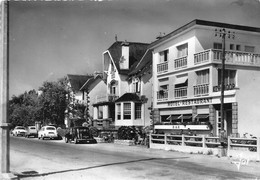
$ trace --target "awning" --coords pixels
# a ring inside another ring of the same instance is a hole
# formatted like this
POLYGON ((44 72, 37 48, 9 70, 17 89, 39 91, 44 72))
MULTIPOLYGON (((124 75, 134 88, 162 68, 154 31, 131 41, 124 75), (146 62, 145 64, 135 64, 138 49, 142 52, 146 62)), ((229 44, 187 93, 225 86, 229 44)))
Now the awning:
POLYGON ((172 120, 170 121, 177 120, 178 120, 179 115, 169 115, 171 116, 167 117, 167 120, 172 120))
POLYGON ((182 84, 186 82, 188 78, 189 77, 184 76, 186 77, 182 77, 178 78, 175 80, 175 84, 182 84))
POLYGON ((194 118, 204 119, 209 117, 209 114, 199 114, 194 118))
POLYGON ((189 119, 193 117, 190 115, 181 115, 177 118, 180 119, 189 119))

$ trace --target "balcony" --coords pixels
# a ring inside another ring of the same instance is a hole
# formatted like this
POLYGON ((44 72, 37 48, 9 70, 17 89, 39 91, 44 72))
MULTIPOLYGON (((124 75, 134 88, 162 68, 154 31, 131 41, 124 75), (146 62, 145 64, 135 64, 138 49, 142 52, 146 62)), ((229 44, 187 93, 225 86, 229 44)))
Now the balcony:
POLYGON ((187 96, 187 87, 182 87, 180 88, 175 88, 174 93, 175 98, 186 98, 187 96))
POLYGON ((162 62, 164 63, 157 64, 157 71, 158 75, 160 73, 168 72, 168 62, 162 62))
POLYGON ((187 56, 185 56, 174 60, 174 65, 175 69, 178 69, 187 67, 187 56))
MULTIPOLYGON (((255 54, 246 52, 236 51, 225 51, 225 63, 229 64, 244 65, 256 66, 260 66, 260 54, 255 54)), ((205 51, 194 54, 194 63, 195 65, 200 64, 207 62, 217 62, 221 63, 222 59, 222 50, 218 50, 210 49, 209 50, 205 50, 205 51)))
POLYGON ((117 99, 118 99, 119 96, 114 95, 110 94, 108 95, 104 95, 96 96, 96 102, 94 103, 108 102, 113 102, 117 99))
POLYGON ((209 84, 200 84, 202 85, 198 85, 194 86, 194 96, 208 95, 209 93, 209 84))
POLYGON ((163 101, 168 100, 168 91, 164 90, 161 90, 157 92, 157 100, 159 101, 163 101))

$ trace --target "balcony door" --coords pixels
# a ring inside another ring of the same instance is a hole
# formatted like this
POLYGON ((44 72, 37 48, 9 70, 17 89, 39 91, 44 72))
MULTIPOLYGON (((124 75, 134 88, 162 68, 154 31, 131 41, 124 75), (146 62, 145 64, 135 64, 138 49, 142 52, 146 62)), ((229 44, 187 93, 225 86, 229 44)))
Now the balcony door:
MULTIPOLYGON (((220 135, 221 127, 221 111, 220 110, 216 110, 216 135, 219 136, 220 135)), ((226 113, 227 114, 225 110, 224 113, 224 129, 227 133, 227 118, 225 117, 227 117, 226 113)))

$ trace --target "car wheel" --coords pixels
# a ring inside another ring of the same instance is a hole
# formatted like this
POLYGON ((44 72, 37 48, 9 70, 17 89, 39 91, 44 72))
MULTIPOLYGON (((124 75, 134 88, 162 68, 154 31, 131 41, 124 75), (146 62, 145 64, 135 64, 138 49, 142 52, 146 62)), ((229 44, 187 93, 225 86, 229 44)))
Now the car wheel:
POLYGON ((69 138, 65 137, 65 143, 68 143, 68 139, 69 138))
POLYGON ((74 138, 74 144, 77 144, 77 138, 74 138))

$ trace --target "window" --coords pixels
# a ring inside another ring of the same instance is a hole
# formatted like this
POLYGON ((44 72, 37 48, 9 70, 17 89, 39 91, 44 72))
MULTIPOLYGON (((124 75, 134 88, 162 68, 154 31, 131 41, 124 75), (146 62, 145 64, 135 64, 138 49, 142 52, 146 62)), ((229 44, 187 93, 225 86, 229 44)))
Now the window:
POLYGON ((103 106, 98 106, 98 119, 102 119, 103 117, 103 106))
MULTIPOLYGON (((236 70, 228 70, 226 69, 224 73, 224 85, 230 85, 235 84, 236 70)), ((221 69, 218 69, 218 84, 221 85, 221 69)))
POLYGON ((159 88, 159 90, 162 90, 167 91, 168 89, 168 85, 161 85, 159 88))
POLYGON ((240 45, 236 45, 236 49, 237 51, 241 51, 241 46, 240 45))
POLYGON ((165 50, 159 53, 160 55, 160 62, 162 63, 163 62, 167 62, 168 60, 168 58, 169 50, 165 50))
POLYGON ((110 92, 112 95, 116 95, 116 85, 117 87, 116 82, 112 82, 110 88, 110 92))
POLYGON ((254 51, 254 46, 245 46, 245 52, 248 52, 253 53, 254 51))
POLYGON ((142 106, 141 105, 143 104, 139 103, 136 103, 135 106, 135 119, 141 119, 141 108, 142 106))
POLYGON ((117 120, 121 120, 121 104, 117 104, 117 120))
POLYGON ((230 50, 234 50, 234 44, 230 44, 230 50))
POLYGON ((178 46, 177 47, 178 54, 177 55, 178 58, 183 57, 188 55, 188 43, 178 46))
POLYGON ((222 43, 213 43, 213 49, 222 49, 222 43))
POLYGON ((140 93, 140 80, 137 78, 133 80, 133 92, 138 93, 140 93))
POLYGON ((131 103, 124 103, 124 108, 123 106, 124 112, 124 119, 131 119, 131 103))
POLYGON ((209 70, 208 69, 206 70, 198 71, 196 72, 197 76, 197 85, 205 84, 209 84, 209 70))

